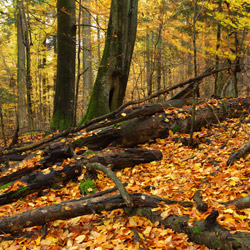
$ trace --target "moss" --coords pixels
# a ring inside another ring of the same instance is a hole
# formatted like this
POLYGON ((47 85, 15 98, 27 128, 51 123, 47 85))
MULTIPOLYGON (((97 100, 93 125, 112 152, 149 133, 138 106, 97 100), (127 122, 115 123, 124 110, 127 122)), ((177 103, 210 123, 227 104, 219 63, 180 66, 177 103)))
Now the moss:
POLYGON ((89 150, 85 153, 88 155, 94 154, 94 152, 90 150, 89 150))
POLYGON ((173 132, 174 134, 178 132, 180 129, 181 128, 180 125, 176 125, 173 130, 173 132))
POLYGON ((11 193, 11 198, 17 197, 18 196, 23 193, 24 193, 28 190, 30 189, 30 188, 26 186, 27 187, 21 187, 16 191, 12 194, 11 193))
POLYGON ((69 120, 71 119, 65 117, 64 115, 57 113, 55 114, 54 114, 51 122, 50 127, 52 130, 58 130, 56 129, 63 130, 64 130, 68 128, 72 125, 72 120, 69 120))
POLYGON ((96 186, 92 181, 92 180, 88 178, 84 183, 81 179, 80 184, 80 189, 82 194, 87 194, 85 195, 95 193, 97 190, 96 186))
POLYGON ((72 141, 72 145, 75 147, 79 147, 77 146, 81 145, 81 143, 86 139, 82 138, 84 139, 79 139, 74 141, 73 143, 72 141))
POLYGON ((109 67, 110 45, 110 39, 112 38, 111 29, 112 28, 110 22, 109 25, 106 40, 101 62, 98 71, 97 75, 91 95, 90 101, 87 110, 86 114, 81 118, 78 124, 78 126, 79 126, 88 121, 96 117, 106 114, 110 112, 109 107, 109 96, 105 96, 105 91, 109 88, 109 84, 106 78, 106 75, 108 71, 109 67))
POLYGON ((199 226, 195 226, 195 228, 194 226, 192 230, 194 234, 199 234, 203 231, 202 230, 199 226))
POLYGON ((213 242, 212 240, 212 245, 213 247, 217 247, 219 242, 218 241, 216 238, 213 242))
POLYGON ((118 123, 117 123, 113 125, 114 128, 118 128, 119 127, 123 124, 127 122, 128 121, 123 121, 118 123))
POLYGON ((6 188, 11 185, 13 185, 13 182, 8 182, 10 183, 5 184, 1 186, 0 185, 0 190, 4 190, 6 188))

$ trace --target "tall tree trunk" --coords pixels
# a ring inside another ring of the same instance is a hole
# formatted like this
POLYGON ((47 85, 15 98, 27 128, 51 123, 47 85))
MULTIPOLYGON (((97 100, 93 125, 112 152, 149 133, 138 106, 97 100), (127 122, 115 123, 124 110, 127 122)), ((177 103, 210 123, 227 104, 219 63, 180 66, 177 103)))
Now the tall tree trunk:
MULTIPOLYGON (((219 63, 220 59, 219 55, 218 55, 221 42, 221 26, 220 22, 218 22, 217 27, 217 35, 216 52, 216 61, 215 68, 217 71, 219 67, 219 63)), ((218 85, 219 77, 219 73, 218 71, 215 75, 214 90, 214 96, 219 96, 220 90, 218 85)), ((219 0, 218 5, 218 11, 221 12, 222 10, 222 0, 219 0)))
POLYGON ((17 0, 17 23, 16 21, 17 29, 17 76, 18 96, 18 119, 20 129, 21 129, 25 126, 26 112, 25 97, 26 93, 25 76, 25 49, 23 31, 23 25, 24 25, 22 16, 21 5, 21 1, 17 0))
MULTIPOLYGON (((83 109, 86 110, 92 88, 93 82, 92 58, 91 37, 91 32, 90 27, 91 23, 90 18, 90 14, 85 10, 84 9, 83 16, 83 70, 84 74, 83 87, 83 109)), ((85 5, 88 9, 90 2, 90 0, 84 0, 85 5)))
POLYGON ((31 96, 32 92, 31 75, 31 66, 30 49, 30 45, 29 28, 28 21, 25 13, 24 4, 23 0, 21 2, 21 8, 23 24, 23 35, 24 43, 26 51, 26 82, 27 96, 27 100, 28 120, 28 126, 30 130, 34 129, 33 113, 32 108, 32 103, 31 96))
POLYGON ((77 76, 75 90, 75 98, 74 105, 75 103, 74 112, 74 124, 76 124, 77 116, 77 115, 78 97, 80 81, 81 77, 81 48, 82 50, 81 43, 81 23, 82 5, 82 4, 81 0, 79 0, 78 5, 79 3, 78 14, 78 28, 77 33, 78 39, 77 56, 77 76))
MULTIPOLYGON (((101 53, 100 38, 100 27, 98 27, 97 30, 97 48, 98 52, 97 50, 98 54, 98 64, 100 64, 101 60, 101 53)), ((99 18, 97 14, 96 19, 96 21, 99 26, 99 18)), ((97 0, 95 1, 96 9, 97 7, 97 0)), ((98 9, 99 11, 99 6, 98 9)))
POLYGON ((54 102, 54 106, 53 117, 51 123, 51 129, 64 129, 68 128, 73 125, 74 117, 74 109, 75 87, 75 65, 76 43, 75 39, 76 31, 75 1, 63 0, 58 0, 57 3, 58 23, 57 38, 57 71, 56 86, 54 102))
POLYGON ((138 0, 112 0, 108 29, 102 59, 99 68, 86 115, 80 122, 80 124, 83 122, 107 113, 116 109, 122 104, 126 89, 135 39, 136 38, 137 18, 138 0))
POLYGON ((152 57, 151 55, 152 53, 150 43, 150 37, 149 33, 147 33, 146 38, 146 64, 147 80, 147 95, 151 95, 152 93, 152 59, 151 61, 152 57))

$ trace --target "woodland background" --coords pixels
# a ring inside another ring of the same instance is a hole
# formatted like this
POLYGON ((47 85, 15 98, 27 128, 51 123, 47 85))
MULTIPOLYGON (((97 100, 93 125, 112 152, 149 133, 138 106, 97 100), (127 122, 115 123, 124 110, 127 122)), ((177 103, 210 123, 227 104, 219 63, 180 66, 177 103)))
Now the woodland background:
POLYGON ((127 57, 130 40, 125 40, 130 34, 116 33, 116 26, 125 15, 126 27, 136 27, 137 0, 101 1, 77 1, 7 0, 0 3, 0 55, 0 116, 2 141, 0 155, 0 249, 86 249, 90 250, 117 249, 249 249, 250 243, 250 180, 249 105, 249 50, 250 2, 241 0, 217 0, 169 1, 163 0, 139 1, 137 35, 124 102, 122 107, 119 99, 113 106, 114 89, 108 89, 109 97, 104 100, 110 105, 98 118, 82 120, 89 108, 94 95, 90 96, 95 79, 101 79, 99 72, 113 72, 106 82, 114 77, 123 83, 128 71, 120 62, 128 62, 127 57), (55 131, 55 110, 67 111, 73 123, 67 123, 66 130, 55 131), (68 54, 65 47, 59 45, 62 40, 71 44, 71 61, 56 59, 68 54), (68 89, 70 94, 58 85, 61 72, 68 89), (104 48, 106 36, 111 37, 108 49, 104 48), (75 15, 70 13, 76 13, 76 24, 71 25, 75 15), (58 17, 66 17, 66 21, 59 21, 58 17), (42 131, 38 133, 25 133, 34 130, 42 131), (120 11, 119 6, 126 7, 126 11, 120 11), (180 92, 178 88, 190 84, 180 92), (70 74, 73 67, 77 74, 70 74), (70 30, 62 32, 62 27, 70 30))
MULTIPOLYGON (((208 77, 202 83, 200 90, 201 96, 208 97, 212 95, 221 97, 228 96, 247 96, 249 92, 249 24, 249 1, 204 1, 195 1, 197 9, 194 17, 194 1, 172 1, 158 0, 146 1, 140 0, 138 10, 138 24, 137 35, 126 93, 125 101, 136 100, 200 74, 207 68, 211 66, 218 68, 232 66, 231 70, 208 77), (194 62, 194 34, 196 41, 196 62, 194 62)), ((31 129, 44 129, 49 127, 53 111, 53 100, 55 91, 56 71, 56 36, 57 28, 56 1, 33 0, 28 2, 22 1, 1 1, 0 6, 1 17, 0 30, 1 45, 0 50, 1 57, 0 64, 1 71, 0 80, 1 94, 0 109, 2 137, 10 135, 16 127, 18 113, 19 127, 24 131, 31 129), (17 67, 18 60, 24 60, 25 52, 18 54, 18 41, 22 43, 25 36, 29 45, 30 55, 30 72, 31 80, 28 87, 25 78, 25 74, 27 63, 23 62, 22 74, 18 76, 17 67), (19 7, 25 16, 25 27, 18 28, 17 15, 19 7), (28 106, 30 97, 30 109, 28 106)), ((77 13, 81 4, 81 12, 76 15, 77 36, 76 41, 78 54, 76 64, 80 81, 76 107, 77 121, 85 114, 95 77, 99 66, 105 39, 110 9, 110 1, 87 1, 76 2, 77 13)), ((169 99, 175 92, 171 92, 168 96, 159 99, 169 99)))

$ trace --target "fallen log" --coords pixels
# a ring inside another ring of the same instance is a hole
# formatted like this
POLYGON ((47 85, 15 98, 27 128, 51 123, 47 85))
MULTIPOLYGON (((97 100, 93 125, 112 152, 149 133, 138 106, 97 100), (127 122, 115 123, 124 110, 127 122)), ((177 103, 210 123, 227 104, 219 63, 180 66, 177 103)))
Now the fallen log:
POLYGON ((244 196, 246 197, 242 197, 234 200, 227 201, 229 202, 222 203, 223 205, 228 206, 233 205, 238 209, 245 209, 250 208, 250 196, 244 196))
MULTIPOLYGON (((167 138, 170 129, 172 132, 189 133, 191 125, 191 108, 186 108, 181 110, 169 109, 159 112, 154 115, 137 118, 127 121, 116 126, 110 126, 101 130, 86 138, 81 139, 74 142, 74 145, 79 147, 86 146, 91 149, 98 149, 107 147, 108 145, 113 146, 130 147, 145 143, 157 138, 167 138)), ((250 98, 219 100, 214 103, 204 103, 197 107, 195 119, 195 130, 199 130, 203 126, 221 121, 227 118, 232 118, 239 117, 246 113, 250 106, 250 98)))
MULTIPOLYGON (((98 197, 86 200, 77 199, 73 201, 69 201, 54 205, 42 207, 9 217, 4 217, 0 218, 0 232, 5 233, 12 233, 16 231, 21 230, 24 228, 36 226, 41 226, 49 222, 57 220, 64 220, 88 214, 99 213, 103 211, 110 211, 115 209, 128 207, 127 206, 121 195, 111 195, 113 196, 98 197)), ((178 203, 184 206, 192 206, 192 202, 184 201, 180 202, 163 198, 157 196, 153 196, 139 193, 140 194, 130 194, 134 207, 157 207, 160 202, 163 202, 167 204, 176 204, 178 203)))
MULTIPOLYGON (((28 156, 23 159, 28 167, 25 167, 6 175, 1 177, 0 180, 0 187, 5 184, 19 179, 26 175, 28 175, 39 169, 41 170, 44 169, 57 162, 61 162, 65 159, 74 157, 74 153, 73 148, 71 144, 67 142, 54 142, 49 144, 43 153, 42 159, 38 161, 34 159, 37 155, 37 153, 34 153, 28 156), (29 160, 33 161, 32 164, 28 164, 29 160), (32 167, 29 166, 32 165, 32 167)), ((7 156, 1 157, 0 159, 8 158, 8 154, 7 156)), ((19 164, 16 164, 11 167, 13 168, 19 164)))
POLYGON ((43 145, 61 138, 68 136, 69 134, 73 134, 78 132, 92 125, 110 118, 120 113, 121 114, 122 112, 126 107, 143 103, 149 100, 160 96, 160 95, 168 93, 173 90, 178 88, 183 87, 188 84, 193 83, 197 81, 199 81, 204 78, 212 75, 216 73, 224 71, 230 69, 228 68, 222 68, 222 69, 210 71, 206 71, 202 74, 194 78, 192 78, 186 81, 176 84, 175 86, 169 87, 165 89, 152 94, 152 95, 146 97, 135 101, 130 101, 126 103, 121 106, 116 110, 108 114, 93 119, 77 127, 68 129, 57 134, 53 134, 53 135, 42 140, 38 142, 28 145, 17 148, 15 148, 8 150, 0 150, 0 156, 8 155, 12 154, 21 153, 30 150, 34 150, 43 145))
POLYGON ((241 157, 245 157, 246 155, 250 153, 250 142, 246 142, 248 143, 243 144, 238 151, 234 152, 229 158, 227 162, 227 166, 228 166, 232 165, 235 161, 239 160, 241 157))
MULTIPOLYGON (((15 172, 10 175, 14 180, 8 179, 8 183, 4 183, 0 188, 8 190, 4 194, 0 195, 0 205, 8 204, 35 192, 41 192, 42 190, 50 188, 57 183, 67 183, 68 181, 76 179, 82 172, 83 167, 87 165, 99 162, 99 164, 108 165, 110 169, 115 170, 133 166, 140 163, 147 163, 153 161, 157 161, 162 159, 162 153, 156 150, 136 149, 124 149, 120 150, 117 150, 113 152, 99 152, 95 155, 92 151, 93 157, 88 158, 89 155, 87 154, 77 161, 74 161, 69 164, 62 166, 58 166, 54 169, 55 168, 50 168, 44 169, 42 165, 43 172, 37 172, 37 171, 32 174, 27 175, 22 178, 18 180, 14 178, 15 176, 15 172), (17 189, 13 191, 11 187, 19 185, 17 189)), ((24 172, 21 169, 18 173, 19 174, 24 172)), ((38 169, 36 165, 33 169, 38 169)), ((4 179, 6 181, 7 179, 7 175, 4 179)))
MULTIPOLYGON (((115 209, 122 208, 131 215, 139 215, 148 218, 152 223, 159 222, 163 227, 171 229, 179 233, 183 233, 187 234, 190 240, 198 244, 204 244, 209 248, 226 250, 233 249, 249 249, 250 239, 250 234, 246 232, 231 232, 220 225, 216 220, 219 214, 218 211, 214 211, 204 220, 199 221, 186 217, 174 215, 170 215, 166 217, 162 217, 159 211, 154 212, 150 209, 158 206, 160 202, 171 204, 177 203, 177 201, 168 200, 160 197, 137 193, 138 194, 130 194, 134 207, 129 209, 121 196, 122 195, 116 195, 94 198, 86 200, 78 200, 65 202, 50 206, 42 207, 9 217, 4 217, 0 219, 0 232, 7 234, 9 233, 13 233, 28 227, 38 226, 42 226, 49 222, 57 220, 65 220, 71 218, 88 214, 99 213, 103 211, 110 211, 115 209)), ((182 202, 187 206, 191 202, 182 202)))
POLYGON ((174 215, 170 215, 164 219, 158 212, 153 212, 148 208, 139 208, 133 213, 147 218, 153 223, 157 221, 165 228, 170 228, 175 231, 179 233, 183 233, 187 234, 190 240, 198 244, 205 245, 209 248, 216 249, 226 250, 237 249, 249 249, 250 241, 250 233, 244 232, 231 232, 227 229, 221 226, 216 220, 219 215, 218 211, 213 211, 205 220, 197 221, 198 220, 191 221, 191 218, 174 215))
MULTIPOLYGON (((79 164, 84 165, 84 164, 98 162, 104 165, 111 165, 111 170, 116 170, 123 169, 128 167, 132 167, 135 165, 143 163, 148 163, 152 161, 156 161, 161 160, 163 156, 161 152, 157 150, 149 150, 145 149, 133 148, 121 149, 117 148, 111 152, 99 151, 95 152, 91 151, 84 151, 84 155, 77 155, 76 158, 79 164)), ((10 182, 20 179, 24 176, 29 175, 35 171, 44 169, 49 167, 49 163, 60 161, 57 157, 56 159, 54 154, 49 154, 49 155, 45 152, 46 157, 40 160, 37 164, 33 164, 34 166, 28 168, 20 169, 0 178, 0 187, 10 182), (49 159, 53 155, 53 161, 49 159)), ((27 161, 36 155, 32 155, 24 159, 27 161)), ((65 154, 66 158, 68 158, 68 154, 65 154)), ((60 152, 60 158, 62 155, 60 152)))
POLYGON ((82 166, 75 164, 69 164, 62 167, 58 166, 60 170, 48 169, 46 173, 40 172, 35 173, 24 177, 19 180, 5 184, 0 188, 5 189, 10 190, 0 196, 0 205, 8 204, 35 192, 40 192, 45 189, 52 187, 55 183, 65 183, 69 181, 78 177, 82 172, 82 166), (16 190, 12 191, 13 187, 16 187, 16 190))

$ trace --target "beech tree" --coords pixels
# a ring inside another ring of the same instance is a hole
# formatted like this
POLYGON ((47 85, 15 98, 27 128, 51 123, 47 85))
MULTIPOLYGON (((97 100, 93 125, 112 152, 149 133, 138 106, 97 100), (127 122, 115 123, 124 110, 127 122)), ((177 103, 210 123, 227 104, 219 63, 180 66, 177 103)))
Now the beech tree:
POLYGON ((75 10, 75 0, 58 0, 57 3, 58 22, 57 39, 57 68, 56 89, 54 101, 54 108, 53 117, 51 123, 51 129, 65 129, 73 125, 74 117, 74 106, 75 84, 75 63, 76 43, 75 39, 76 29, 75 21, 76 23, 75 10))
POLYGON ((80 124, 95 117, 100 116, 116 109, 122 104, 125 94, 129 73, 132 55, 136 36, 138 0, 124 0, 118 1, 112 0, 111 5, 110 15, 104 50, 94 86, 92 92, 86 115, 81 119, 80 124))

